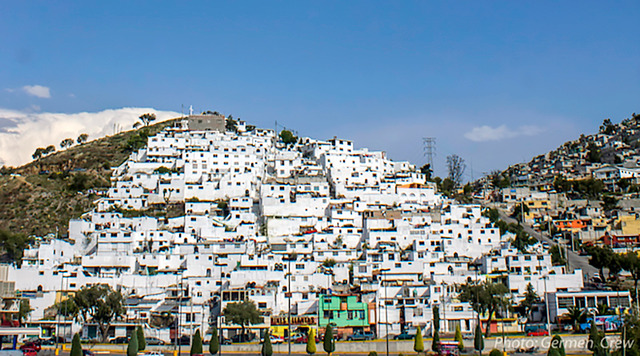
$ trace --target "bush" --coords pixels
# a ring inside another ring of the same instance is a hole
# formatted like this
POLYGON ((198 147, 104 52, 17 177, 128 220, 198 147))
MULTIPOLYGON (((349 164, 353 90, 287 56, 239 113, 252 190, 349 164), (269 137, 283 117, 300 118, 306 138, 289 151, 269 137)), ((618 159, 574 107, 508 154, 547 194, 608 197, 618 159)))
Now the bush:
POLYGON ((376 351, 373 351, 369 352, 368 356, 378 356, 377 352, 376 351))
POLYGON ((489 356, 503 356, 503 352, 495 348, 490 351, 489 356))

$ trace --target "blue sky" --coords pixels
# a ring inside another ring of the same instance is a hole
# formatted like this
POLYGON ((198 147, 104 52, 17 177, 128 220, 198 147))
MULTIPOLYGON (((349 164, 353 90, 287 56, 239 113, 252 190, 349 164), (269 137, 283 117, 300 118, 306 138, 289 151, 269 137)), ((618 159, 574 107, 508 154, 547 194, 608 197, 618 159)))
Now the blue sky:
MULTIPOLYGON (((207 2, 126 1, 94 2, 9 1, 0 3, 0 128, 6 131, 28 117, 36 121, 50 113, 69 114, 68 120, 75 120, 75 113, 96 113, 94 125, 103 125, 102 111, 123 108, 152 108, 158 111, 178 112, 192 104, 195 111, 216 110, 264 127, 273 127, 276 120, 300 134, 322 139, 338 136, 354 140, 356 146, 387 151, 390 157, 423 164, 422 137, 437 137, 436 174, 445 175, 445 156, 455 153, 467 160, 467 179, 507 166, 545 152, 583 133, 593 133, 605 117, 617 122, 640 110, 640 57, 639 2, 541 1, 480 2, 476 1, 437 2, 417 1, 255 1, 207 2)), ((14 130, 14 139, 24 131, 14 130)))

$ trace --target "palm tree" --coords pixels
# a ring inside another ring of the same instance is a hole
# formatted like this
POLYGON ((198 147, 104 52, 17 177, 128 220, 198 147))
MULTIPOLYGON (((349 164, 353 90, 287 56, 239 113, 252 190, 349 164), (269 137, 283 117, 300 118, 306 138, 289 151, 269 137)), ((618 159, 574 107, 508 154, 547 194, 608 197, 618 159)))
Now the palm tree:
POLYGON ((568 312, 565 314, 573 324, 573 329, 574 333, 579 331, 578 330, 578 324, 583 321, 586 317, 587 313, 585 309, 582 309, 576 306, 573 306, 568 308, 568 312))

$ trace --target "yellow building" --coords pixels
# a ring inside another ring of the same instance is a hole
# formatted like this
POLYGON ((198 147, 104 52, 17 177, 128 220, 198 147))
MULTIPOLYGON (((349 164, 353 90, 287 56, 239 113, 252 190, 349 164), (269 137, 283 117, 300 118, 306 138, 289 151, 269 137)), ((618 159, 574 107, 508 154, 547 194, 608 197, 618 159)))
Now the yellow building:
POLYGON ((640 219, 638 219, 636 215, 627 215, 625 216, 621 216, 615 219, 613 223, 614 229, 622 231, 622 235, 625 236, 636 235, 640 235, 640 219))

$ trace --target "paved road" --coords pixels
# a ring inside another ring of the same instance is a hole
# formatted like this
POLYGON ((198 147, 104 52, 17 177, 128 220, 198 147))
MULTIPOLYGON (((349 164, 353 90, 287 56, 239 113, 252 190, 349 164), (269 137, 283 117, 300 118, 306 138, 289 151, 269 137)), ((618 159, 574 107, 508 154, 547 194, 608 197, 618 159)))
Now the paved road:
MULTIPOLYGON (((578 269, 582 269, 585 280, 588 281, 591 276, 598 272, 597 269, 590 265, 588 261, 588 256, 581 256, 578 254, 571 250, 567 250, 568 262, 570 270, 578 269)), ((549 243, 550 246, 557 245, 557 242, 551 239, 548 234, 544 234, 536 231, 525 223, 522 228, 533 237, 540 241, 549 243)), ((517 221, 506 214, 502 209, 498 208, 501 219, 508 223, 518 223, 517 221)))

